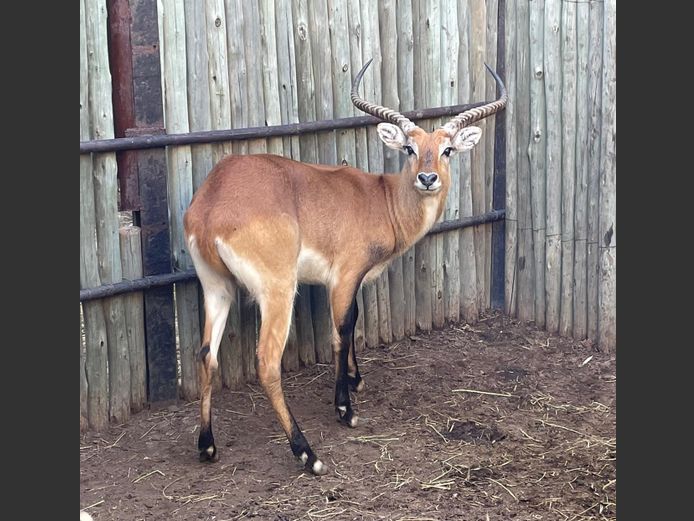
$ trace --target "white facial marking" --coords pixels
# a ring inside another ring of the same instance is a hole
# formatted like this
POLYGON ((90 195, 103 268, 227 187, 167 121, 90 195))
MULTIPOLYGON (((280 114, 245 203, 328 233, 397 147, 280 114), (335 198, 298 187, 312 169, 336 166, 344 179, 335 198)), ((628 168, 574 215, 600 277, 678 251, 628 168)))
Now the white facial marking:
POLYGON ((422 237, 435 223, 438 209, 438 201, 433 198, 426 198, 422 201, 423 209, 423 219, 422 228, 420 232, 418 239, 422 237))
POLYGON ((208 455, 212 456, 214 452, 214 448, 215 447, 211 446, 207 448, 206 451, 208 455))
POLYGON ((347 409, 347 407, 345 406, 338 406, 338 408, 341 412, 346 413, 347 409))
POLYGON ((308 455, 304 452, 300 455, 300 459, 304 464, 306 463, 308 459, 308 455))

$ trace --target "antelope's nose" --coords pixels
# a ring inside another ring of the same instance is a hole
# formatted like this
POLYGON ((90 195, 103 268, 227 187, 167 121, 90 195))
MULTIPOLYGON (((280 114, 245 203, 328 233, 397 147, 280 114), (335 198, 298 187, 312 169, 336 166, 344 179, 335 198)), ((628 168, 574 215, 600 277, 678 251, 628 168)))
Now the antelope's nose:
POLYGON ((424 173, 419 173, 418 175, 418 179, 422 185, 423 185, 428 188, 429 187, 437 181, 438 177, 439 176, 435 173, 426 174, 424 173))

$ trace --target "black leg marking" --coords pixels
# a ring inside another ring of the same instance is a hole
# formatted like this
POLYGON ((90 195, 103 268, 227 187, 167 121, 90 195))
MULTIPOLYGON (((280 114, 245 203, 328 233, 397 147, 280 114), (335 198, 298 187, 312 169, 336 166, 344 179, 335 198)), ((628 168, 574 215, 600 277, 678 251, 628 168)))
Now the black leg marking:
POLYGON ((358 308, 355 297, 338 331, 340 338, 340 348, 338 356, 338 374, 336 375, 335 396, 335 408, 339 421, 351 427, 356 427, 357 418, 352 408, 349 393, 349 388, 352 383, 356 387, 361 380, 358 370, 355 376, 348 375, 348 361, 350 346, 354 347, 354 330, 358 314, 358 308))
POLYGON ((211 423, 206 427, 201 428, 200 434, 198 440, 199 458, 201 462, 208 461, 217 461, 217 450, 214 442, 214 438, 212 432, 212 428, 211 423))
POLYGON ((209 345, 205 344, 206 345, 202 346, 198 354, 198 361, 202 363, 204 363, 207 355, 210 351, 210 349, 209 345))
POLYGON ((350 391, 357 392, 363 390, 362 378, 359 371, 356 355, 356 350, 354 342, 354 333, 359 313, 356 297, 356 295, 352 305, 353 312, 351 318, 351 336, 350 340, 351 352, 351 359, 353 366, 355 369, 355 374, 353 375, 348 374, 347 377, 349 389, 350 391))
POLYGON ((317 457, 311 448, 293 416, 291 415, 292 422, 291 437, 289 441, 291 449, 294 455, 303 463, 306 470, 316 475, 323 475, 327 473, 327 468, 317 457))

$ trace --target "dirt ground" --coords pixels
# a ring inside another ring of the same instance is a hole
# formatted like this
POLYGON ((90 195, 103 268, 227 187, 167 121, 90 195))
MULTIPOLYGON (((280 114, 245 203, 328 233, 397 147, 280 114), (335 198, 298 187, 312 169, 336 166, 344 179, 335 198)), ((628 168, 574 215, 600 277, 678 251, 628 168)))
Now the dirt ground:
POLYGON ((221 461, 200 464, 197 453, 198 403, 187 403, 135 414, 129 423, 101 432, 80 435, 80 504, 97 520, 232 520, 248 518, 277 521, 368 520, 616 520, 615 356, 595 351, 589 344, 556 337, 503 315, 488 314, 476 325, 456 325, 360 353, 360 367, 367 389, 353 397, 360 424, 355 430, 337 423, 333 410, 333 367, 319 365, 283 376, 289 405, 317 454, 331 468, 327 476, 315 477, 303 472, 301 463, 293 457, 266 398, 257 384, 240 391, 225 390, 213 397, 213 428, 221 461))

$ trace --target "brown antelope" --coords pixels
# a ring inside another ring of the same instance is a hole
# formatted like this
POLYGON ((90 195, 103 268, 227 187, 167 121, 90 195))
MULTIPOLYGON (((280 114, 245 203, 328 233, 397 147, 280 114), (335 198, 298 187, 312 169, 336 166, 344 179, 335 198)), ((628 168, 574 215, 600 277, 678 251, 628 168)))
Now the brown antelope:
POLYGON ((351 406, 349 390, 360 391, 363 387, 354 350, 353 334, 358 312, 355 296, 361 284, 378 276, 390 261, 410 248, 432 227, 442 213, 450 183, 449 161, 452 155, 472 149, 480 139, 482 129, 469 125, 495 113, 507 104, 505 87, 496 73, 487 67, 499 86, 500 99, 456 115, 442 127, 429 134, 396 111, 362 100, 356 92, 370 60, 355 77, 351 92, 352 103, 361 110, 389 122, 378 124, 378 134, 385 145, 409 155, 400 174, 373 175, 352 167, 307 164, 271 154, 226 156, 216 165, 196 193, 185 215, 186 241, 204 292, 205 324, 199 360, 201 423, 198 444, 201 461, 218 459, 211 426, 211 378, 218 365, 218 349, 237 284, 242 284, 257 302, 262 316, 257 349, 257 375, 295 454, 310 472, 320 476, 328 470, 311 448, 286 403, 281 383, 281 361, 289 331, 297 285, 301 282, 324 284, 328 290, 334 327, 333 342, 335 357, 335 408, 340 421, 353 428, 358 420, 351 406))

